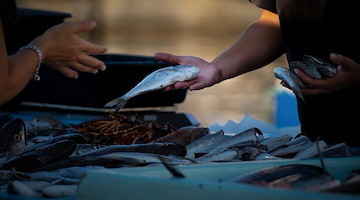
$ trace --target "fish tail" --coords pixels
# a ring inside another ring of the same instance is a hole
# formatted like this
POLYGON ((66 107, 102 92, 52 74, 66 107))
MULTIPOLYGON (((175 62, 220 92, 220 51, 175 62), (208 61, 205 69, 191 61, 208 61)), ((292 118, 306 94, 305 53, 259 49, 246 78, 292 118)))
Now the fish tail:
POLYGON ((124 97, 120 97, 118 98, 117 98, 105 104, 104 107, 112 107, 116 106, 116 112, 117 112, 121 109, 122 109, 125 104, 127 103, 127 99, 123 98, 124 97))

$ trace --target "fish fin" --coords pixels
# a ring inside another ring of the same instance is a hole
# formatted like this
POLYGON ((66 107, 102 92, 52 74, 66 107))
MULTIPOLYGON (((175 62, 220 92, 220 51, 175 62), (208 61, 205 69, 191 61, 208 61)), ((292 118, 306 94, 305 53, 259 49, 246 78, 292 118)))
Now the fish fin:
POLYGON ((175 177, 181 178, 185 178, 185 175, 178 170, 178 169, 166 162, 165 158, 159 155, 158 157, 161 162, 170 173, 175 177))
POLYGON ((127 99, 123 98, 124 97, 121 97, 117 98, 105 104, 104 107, 112 107, 116 106, 116 112, 120 110, 127 102, 127 99))

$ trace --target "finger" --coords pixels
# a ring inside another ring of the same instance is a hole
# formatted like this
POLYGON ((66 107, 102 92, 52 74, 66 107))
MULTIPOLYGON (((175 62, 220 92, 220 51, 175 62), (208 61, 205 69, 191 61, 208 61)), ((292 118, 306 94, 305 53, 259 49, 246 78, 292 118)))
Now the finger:
POLYGON ((297 68, 295 69, 294 70, 294 71, 296 74, 305 84, 305 86, 307 82, 310 82, 315 80, 309 76, 303 72, 303 71, 298 68, 297 68))
POLYGON ((94 57, 84 54, 79 58, 79 63, 80 63, 84 66, 98 69, 102 71, 104 71, 106 68, 106 66, 104 62, 98 59, 97 59, 94 57))
POLYGON ((65 76, 71 78, 75 78, 76 80, 79 76, 78 73, 67 66, 59 66, 61 67, 57 67, 55 68, 65 76))
POLYGON ((166 87, 162 89, 164 90, 162 91, 166 92, 174 89, 173 85, 169 86, 166 87))
POLYGON ((283 87, 290 89, 292 89, 286 82, 281 80, 280 83, 283 87))
POLYGON ((330 56, 331 61, 335 64, 347 67, 348 66, 352 66, 356 64, 355 61, 354 61, 351 59, 342 55, 335 53, 331 53, 330 56))
POLYGON ((154 55, 154 57, 157 61, 158 60, 170 63, 179 64, 181 61, 179 56, 176 56, 171 54, 159 52, 154 55))
POLYGON ((82 40, 82 50, 84 53, 93 55, 102 54, 106 52, 107 52, 107 48, 103 46, 91 43, 91 42, 84 40, 82 40))
POLYGON ((97 68, 83 65, 84 64, 77 62, 73 62, 75 63, 72 63, 68 66, 71 68, 76 70, 77 71, 85 72, 95 74, 99 71, 97 68))

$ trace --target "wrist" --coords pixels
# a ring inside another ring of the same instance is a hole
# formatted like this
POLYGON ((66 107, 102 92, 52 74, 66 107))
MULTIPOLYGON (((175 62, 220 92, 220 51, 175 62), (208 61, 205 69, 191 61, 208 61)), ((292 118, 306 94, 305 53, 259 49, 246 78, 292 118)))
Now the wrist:
POLYGON ((43 55, 41 51, 37 46, 33 45, 27 45, 22 47, 18 50, 21 51, 25 49, 28 49, 34 51, 36 54, 38 58, 37 66, 34 73, 33 78, 34 80, 38 81, 40 80, 39 71, 42 61, 43 55))

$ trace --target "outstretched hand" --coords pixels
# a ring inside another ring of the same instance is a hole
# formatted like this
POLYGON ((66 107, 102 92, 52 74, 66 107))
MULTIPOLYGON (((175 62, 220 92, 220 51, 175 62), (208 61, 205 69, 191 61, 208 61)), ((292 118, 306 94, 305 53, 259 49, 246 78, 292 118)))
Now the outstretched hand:
POLYGON ((154 58, 158 60, 174 64, 187 65, 191 65, 199 67, 200 71, 199 75, 193 79, 188 81, 178 82, 170 86, 165 87, 163 91, 168 91, 174 89, 180 89, 199 90, 212 85, 219 82, 219 70, 215 66, 204 60, 200 58, 192 56, 178 56, 166 53, 159 52, 155 54, 154 58))
MULTIPOLYGON (((333 92, 345 88, 355 86, 360 86, 360 65, 350 58, 336 53, 330 54, 330 59, 334 64, 338 65, 336 75, 333 77, 329 77, 320 79, 316 79, 309 76, 299 69, 295 69, 295 72, 307 87, 301 89, 301 93, 304 95, 314 95, 333 92)), ((280 83, 286 87, 288 86, 284 83, 280 83)))
POLYGON ((93 55, 105 53, 107 50, 105 47, 91 43, 79 37, 78 34, 84 32, 88 32, 96 27, 96 22, 89 20, 90 21, 68 22, 59 24, 50 28, 42 35, 33 40, 31 43, 39 47, 43 53, 43 63, 59 71, 67 77, 75 78, 79 77, 77 71, 92 73, 96 73, 100 70, 105 70, 106 68, 105 63, 89 55, 93 55))

